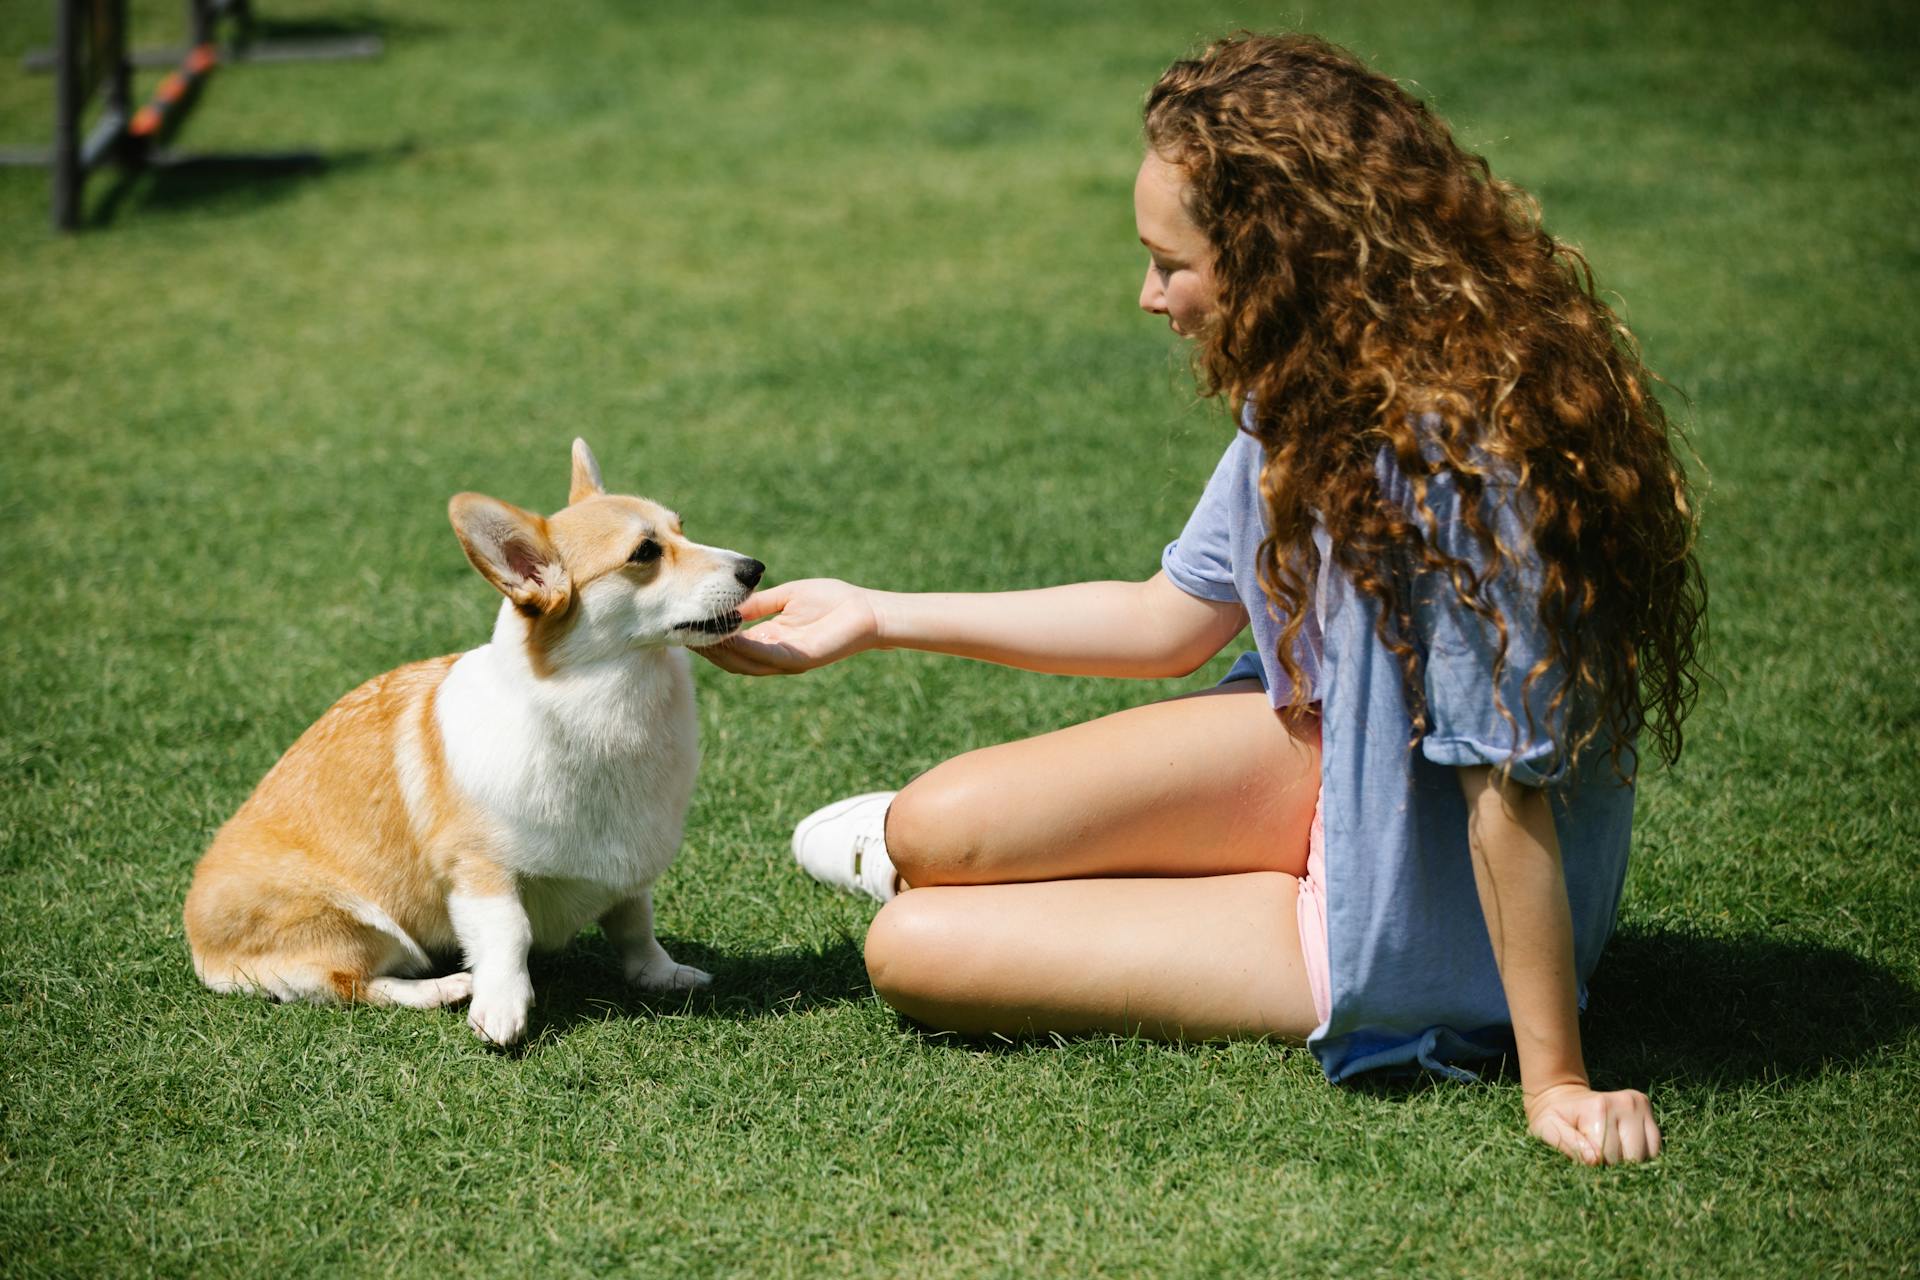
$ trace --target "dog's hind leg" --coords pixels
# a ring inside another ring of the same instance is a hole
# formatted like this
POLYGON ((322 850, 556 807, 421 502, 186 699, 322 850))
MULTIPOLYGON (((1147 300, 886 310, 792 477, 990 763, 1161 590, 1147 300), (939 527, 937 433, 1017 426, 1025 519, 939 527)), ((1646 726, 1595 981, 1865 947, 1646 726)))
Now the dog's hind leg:
POLYGON ((223 919, 220 933, 201 925, 193 955, 195 971, 213 991, 262 995, 280 1002, 400 1004, 415 1007, 433 1007, 466 998, 466 974, 421 983, 403 980, 433 967, 423 949, 383 909, 344 890, 254 898, 247 913, 223 919))
POLYGON ((431 1009, 459 1003, 471 997, 472 975, 464 971, 436 978, 413 979, 388 976, 369 977, 355 968, 320 964, 264 962, 252 965, 234 966, 207 982, 215 991, 259 994, 284 1003, 348 1004, 358 1002, 379 1006, 399 1006, 417 1009, 431 1009))
POLYGON ((712 980, 711 975, 695 967, 676 962, 658 942, 654 932, 650 890, 641 890, 638 894, 617 904, 600 918, 601 928, 623 956, 623 967, 628 981, 644 990, 656 992, 690 991, 707 986, 712 980))
POLYGON ((464 971, 437 978, 409 979, 390 977, 377 977, 366 983, 363 995, 369 1003, 379 1005, 397 1005, 418 1009, 430 1009, 458 1003, 470 998, 472 991, 472 977, 471 972, 464 971))
POLYGON ((317 958, 271 955, 209 962, 196 958, 196 970, 209 988, 218 993, 259 995, 281 1003, 343 1004, 358 1001, 375 1002, 369 991, 369 980, 364 968, 352 958, 325 956, 317 958))
POLYGON ((428 971, 433 967, 423 947, 386 912, 376 904, 360 896, 342 891, 335 895, 335 905, 346 911, 361 924, 372 930, 386 944, 381 955, 373 961, 370 972, 380 975, 411 975, 428 971))
POLYGON ((395 1005, 418 1009, 429 1009, 459 1003, 472 997, 472 973, 464 971, 436 978, 405 977, 431 969, 431 962, 420 944, 385 911, 367 899, 343 892, 337 895, 336 904, 372 933, 364 941, 373 953, 368 971, 372 976, 354 983, 351 993, 342 993, 342 1000, 358 999, 374 1005, 395 1005))

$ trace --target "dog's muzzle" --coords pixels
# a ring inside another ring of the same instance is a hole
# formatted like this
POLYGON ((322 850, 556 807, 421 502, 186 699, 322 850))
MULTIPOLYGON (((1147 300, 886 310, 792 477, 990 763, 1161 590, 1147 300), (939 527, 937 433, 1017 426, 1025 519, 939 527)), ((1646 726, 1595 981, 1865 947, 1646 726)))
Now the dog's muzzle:
POLYGON ((742 616, 738 610, 730 610, 723 613, 697 621, 679 624, 679 629, 714 635, 724 635, 736 630, 743 624, 742 616))

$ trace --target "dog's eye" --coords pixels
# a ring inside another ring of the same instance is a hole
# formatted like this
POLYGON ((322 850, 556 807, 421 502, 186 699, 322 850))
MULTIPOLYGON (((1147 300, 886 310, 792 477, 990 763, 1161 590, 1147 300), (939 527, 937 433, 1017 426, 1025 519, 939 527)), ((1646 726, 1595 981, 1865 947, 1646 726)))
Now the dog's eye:
POLYGON ((652 539, 646 539, 636 548, 630 557, 630 562, 640 564, 650 564, 658 560, 662 554, 662 549, 659 543, 652 539))

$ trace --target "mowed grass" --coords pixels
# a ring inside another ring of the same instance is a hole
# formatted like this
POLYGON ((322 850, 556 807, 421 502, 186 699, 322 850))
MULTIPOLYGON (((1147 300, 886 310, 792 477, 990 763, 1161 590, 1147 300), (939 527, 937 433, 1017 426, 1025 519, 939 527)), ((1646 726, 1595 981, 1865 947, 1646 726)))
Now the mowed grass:
MULTIPOLYGON (((1920 1250, 1920 688, 1916 688, 1920 225, 1915 28, 1900 5, 979 5, 269 4, 267 16, 380 31, 381 61, 223 69, 180 140, 195 150, 324 149, 324 175, 260 180, 177 173, 94 194, 97 225, 75 239, 47 233, 43 176, 0 170, 0 1194, 0 1269, 9 1274, 1809 1275, 1913 1273, 1920 1250), (1586 1171, 1525 1138, 1517 1082, 1329 1087, 1301 1049, 1112 1041, 980 1046, 917 1032, 873 999, 858 952, 872 905, 820 891, 790 869, 785 840, 797 815, 847 791, 897 783, 946 756, 1196 686, 1051 679, 914 654, 873 655, 796 681, 750 682, 699 667, 706 762, 683 856, 657 894, 668 946, 719 975, 710 996, 652 1004, 627 994, 598 935, 537 964, 538 1022, 524 1053, 486 1051, 455 1013, 281 1008, 204 992, 189 971, 178 912, 197 854, 281 750, 341 692, 394 664, 482 642, 496 601, 462 557, 443 516, 449 494, 475 488, 547 511, 564 501, 568 441, 586 435, 614 485, 674 503, 699 538, 759 555, 777 579, 828 573, 897 588, 988 589, 1151 573, 1229 436, 1218 406, 1197 403, 1172 338, 1132 308, 1141 267, 1128 204, 1142 94, 1163 65, 1201 38, 1238 26, 1321 29, 1419 88, 1596 263, 1689 424, 1706 470, 1714 668, 1680 769, 1644 779, 1634 872, 1585 1030, 1596 1082, 1651 1090, 1669 1145, 1656 1165, 1586 1171)), ((13 61, 47 34, 49 5, 0 3, 0 142, 43 140, 50 88, 13 61)), ((178 38, 175 5, 138 4, 147 40, 178 38)))

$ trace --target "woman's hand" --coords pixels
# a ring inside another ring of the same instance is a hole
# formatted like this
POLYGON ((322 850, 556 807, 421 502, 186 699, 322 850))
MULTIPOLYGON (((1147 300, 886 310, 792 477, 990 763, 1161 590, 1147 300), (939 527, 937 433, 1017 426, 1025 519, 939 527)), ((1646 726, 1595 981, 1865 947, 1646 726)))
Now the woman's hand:
POLYGON ((1638 1162, 1659 1156, 1662 1138, 1646 1095, 1634 1090, 1600 1093, 1580 1082, 1552 1086, 1527 1097, 1526 1108, 1530 1133, 1575 1159, 1590 1165, 1638 1162))
POLYGON ((724 670, 747 675, 799 674, 879 645, 879 621, 873 591, 833 579, 806 579, 781 584, 750 596, 739 608, 744 620, 771 619, 714 645, 694 650, 724 670))

